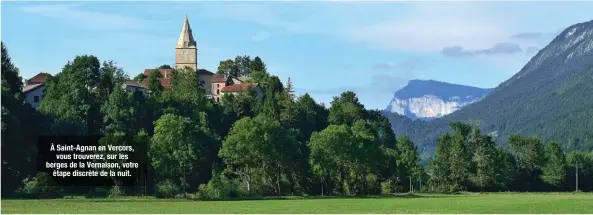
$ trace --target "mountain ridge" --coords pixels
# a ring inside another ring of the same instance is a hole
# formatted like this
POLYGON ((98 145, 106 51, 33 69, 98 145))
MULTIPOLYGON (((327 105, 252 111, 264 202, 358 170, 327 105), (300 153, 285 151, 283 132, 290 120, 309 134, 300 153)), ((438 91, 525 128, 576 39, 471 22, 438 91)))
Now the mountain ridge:
POLYGON ((392 123, 396 133, 402 135, 408 135, 426 152, 431 153, 434 149, 435 142, 439 135, 452 131, 448 127, 449 123, 455 121, 478 123, 483 132, 497 134, 494 139, 500 144, 505 144, 509 134, 531 135, 537 136, 544 141, 555 141, 562 145, 565 150, 593 150, 593 99, 593 21, 587 21, 569 26, 558 35, 544 48, 528 61, 522 69, 510 78, 497 86, 484 99, 468 105, 448 115, 426 122, 405 120, 402 115, 385 113, 392 123))

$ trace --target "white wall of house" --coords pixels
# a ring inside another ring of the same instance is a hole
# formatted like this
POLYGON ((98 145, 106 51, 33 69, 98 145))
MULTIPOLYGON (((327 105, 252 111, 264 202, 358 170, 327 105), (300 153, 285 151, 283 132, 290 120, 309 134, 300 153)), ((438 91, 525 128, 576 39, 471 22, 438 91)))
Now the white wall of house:
POLYGON ((128 92, 133 93, 137 91, 141 91, 144 95, 148 95, 148 90, 144 88, 132 86, 127 86, 126 89, 128 92))
POLYGON ((44 91, 46 87, 44 85, 39 87, 38 87, 30 91, 25 94, 25 102, 29 104, 34 108, 37 109, 45 95, 44 91))
POLYGON ((200 81, 200 85, 201 83, 204 89, 206 95, 212 95, 212 75, 206 75, 200 74, 198 77, 200 81))

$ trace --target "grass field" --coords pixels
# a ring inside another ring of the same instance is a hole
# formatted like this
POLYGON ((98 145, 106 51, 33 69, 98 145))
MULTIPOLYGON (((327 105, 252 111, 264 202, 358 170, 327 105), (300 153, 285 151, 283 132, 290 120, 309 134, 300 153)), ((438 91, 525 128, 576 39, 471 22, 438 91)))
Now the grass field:
POLYGON ((1 213, 147 213, 278 213, 435 213, 531 213, 544 214, 553 213, 572 214, 576 213, 593 214, 593 193, 536 193, 508 194, 473 194, 451 195, 435 195, 423 194, 410 196, 390 197, 343 197, 339 198, 325 197, 312 198, 298 197, 288 197, 284 199, 251 200, 233 201, 204 201, 182 200, 137 199, 65 199, 43 200, 1 200, 1 213))

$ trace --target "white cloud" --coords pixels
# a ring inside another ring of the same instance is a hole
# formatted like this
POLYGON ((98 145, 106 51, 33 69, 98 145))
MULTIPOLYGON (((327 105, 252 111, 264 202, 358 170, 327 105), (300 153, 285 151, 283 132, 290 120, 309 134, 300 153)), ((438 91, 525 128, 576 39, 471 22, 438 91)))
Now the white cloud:
POLYGON ((270 38, 271 36, 271 34, 267 31, 261 31, 251 37, 252 40, 256 42, 258 42, 266 40, 270 38))
POLYGON ((461 46, 467 49, 482 49, 491 47, 495 43, 505 42, 514 33, 505 22, 505 20, 487 14, 487 11, 476 4, 458 3, 449 2, 445 3, 418 3, 404 16, 393 19, 384 20, 369 25, 353 27, 348 32, 348 40, 366 43, 383 49, 407 51, 438 52, 445 47, 456 46, 461 46))
POLYGON ((104 30, 107 29, 141 29, 151 27, 148 23, 141 19, 119 15, 113 13, 97 12, 81 9, 81 3, 71 3, 69 4, 45 5, 27 6, 19 7, 18 9, 23 12, 35 14, 53 19, 57 19, 80 28, 104 30))
MULTIPOLYGON (((288 7, 268 7, 270 6, 254 3, 235 3, 233 4, 225 4, 222 6, 217 5, 215 6, 210 5, 205 7, 195 8, 200 11, 198 14, 214 18, 252 23, 253 23, 270 27, 281 28, 287 31, 294 32, 300 32, 305 31, 305 23, 299 21, 283 19, 293 11, 288 7)), ((297 15, 303 15, 302 11, 298 11, 297 15)))

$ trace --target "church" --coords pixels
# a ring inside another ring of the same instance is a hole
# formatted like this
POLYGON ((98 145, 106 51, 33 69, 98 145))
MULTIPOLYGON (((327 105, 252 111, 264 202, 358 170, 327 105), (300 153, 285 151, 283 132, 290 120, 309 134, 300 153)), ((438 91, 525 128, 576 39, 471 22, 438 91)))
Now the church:
MULTIPOLYGON (((262 91, 257 83, 248 83, 247 81, 234 78, 227 77, 223 75, 217 75, 205 69, 198 68, 198 52, 197 43, 194 39, 191 27, 187 16, 186 16, 180 35, 175 47, 175 68, 179 69, 187 67, 192 69, 197 72, 198 78, 200 83, 205 90, 207 96, 217 102, 219 102, 224 94, 237 94, 253 88, 258 95, 262 95, 262 91)), ((174 70, 172 69, 158 69, 162 76, 159 80, 162 86, 166 88, 170 86, 170 78, 172 77, 174 70)), ((145 77, 150 77, 148 76, 156 69, 145 69, 144 72, 145 77)), ((141 85, 145 88, 148 88, 148 79, 146 78, 141 85)))

